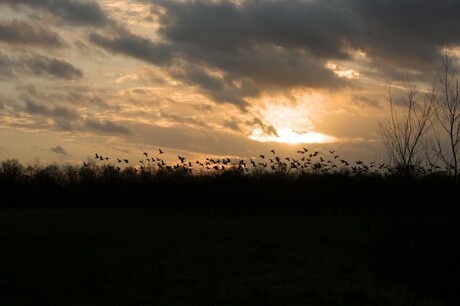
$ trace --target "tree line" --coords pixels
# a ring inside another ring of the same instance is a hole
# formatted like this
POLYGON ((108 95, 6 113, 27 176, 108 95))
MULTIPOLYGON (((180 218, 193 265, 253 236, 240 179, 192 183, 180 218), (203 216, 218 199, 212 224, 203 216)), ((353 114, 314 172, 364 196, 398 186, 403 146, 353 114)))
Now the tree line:
POLYGON ((397 98, 394 94, 394 85, 390 83, 388 87, 388 98, 390 113, 387 119, 379 124, 379 131, 387 152, 390 162, 395 169, 406 175, 413 175, 416 168, 423 167, 438 169, 457 178, 460 171, 460 94, 459 74, 456 69, 454 58, 444 54, 442 61, 442 69, 435 74, 430 89, 424 90, 423 99, 416 84, 407 79, 403 86, 403 93, 397 98))

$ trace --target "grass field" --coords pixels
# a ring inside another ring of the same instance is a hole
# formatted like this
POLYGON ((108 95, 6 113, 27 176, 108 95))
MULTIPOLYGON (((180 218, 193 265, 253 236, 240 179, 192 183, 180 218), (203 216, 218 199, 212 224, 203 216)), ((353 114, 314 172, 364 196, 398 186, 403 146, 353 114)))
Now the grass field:
POLYGON ((459 180, 447 173, 423 171, 414 175, 372 171, 373 165, 360 164, 350 171, 345 168, 331 173, 305 169, 295 172, 245 168, 222 169, 194 175, 186 165, 168 168, 127 168, 120 170, 113 166, 88 163, 81 167, 24 167, 14 160, 2 162, 0 174, 0 305, 441 305, 458 305, 460 288, 460 207, 458 203, 459 180))
POLYGON ((415 291, 401 282, 380 277, 375 271, 376 257, 368 255, 373 252, 371 240, 375 238, 377 223, 369 216, 338 214, 295 215, 259 214, 192 214, 166 213, 144 208, 95 209, 3 209, 0 215, 0 240, 1 246, 0 265, 0 305, 249 305, 441 305, 445 302, 441 297, 415 291))

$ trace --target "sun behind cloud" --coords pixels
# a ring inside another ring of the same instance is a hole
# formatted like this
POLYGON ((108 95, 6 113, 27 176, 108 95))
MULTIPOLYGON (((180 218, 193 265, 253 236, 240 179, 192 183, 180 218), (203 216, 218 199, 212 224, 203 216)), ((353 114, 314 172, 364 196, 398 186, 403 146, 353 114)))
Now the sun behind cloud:
POLYGON ((272 127, 271 132, 267 133, 267 129, 256 127, 252 129, 249 138, 259 141, 266 142, 275 142, 291 144, 312 143, 329 143, 336 142, 337 138, 316 131, 310 118, 318 116, 319 111, 324 101, 324 97, 318 93, 313 94, 300 91, 298 92, 293 92, 291 98, 295 98, 296 104, 285 97, 278 96, 278 97, 265 98, 264 105, 259 111, 262 119, 272 127))
POLYGON ((299 144, 316 143, 320 144, 325 143, 331 143, 336 141, 335 137, 316 132, 310 131, 296 131, 289 128, 282 128, 277 130, 278 136, 274 135, 265 135, 261 129, 255 129, 250 136, 251 139, 264 142, 276 142, 290 144, 299 144))

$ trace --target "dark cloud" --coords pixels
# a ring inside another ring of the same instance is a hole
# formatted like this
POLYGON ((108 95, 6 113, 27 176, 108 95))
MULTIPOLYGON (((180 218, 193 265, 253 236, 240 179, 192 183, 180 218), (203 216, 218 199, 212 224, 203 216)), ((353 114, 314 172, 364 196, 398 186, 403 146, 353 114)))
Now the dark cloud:
POLYGON ((166 13, 159 19, 161 24, 160 32, 173 47, 176 53, 189 61, 224 71, 235 79, 250 80, 260 88, 266 89, 272 87, 288 89, 294 87, 338 87, 345 82, 323 66, 325 59, 343 59, 349 56, 344 47, 342 38, 350 27, 346 17, 331 6, 315 1, 271 1, 259 3, 252 1, 244 1, 239 5, 225 1, 215 3, 166 1, 160 1, 159 5, 166 9, 166 13))
POLYGON ((14 57, 11 57, 0 52, 0 79, 6 79, 6 80, 15 78, 18 72, 30 74, 37 76, 45 76, 69 80, 78 79, 83 77, 83 73, 80 69, 76 68, 71 64, 65 61, 36 54, 25 56, 19 59, 14 57))
POLYGON ((238 84, 235 84, 233 79, 229 76, 220 77, 211 75, 203 69, 195 68, 191 67, 182 72, 177 72, 173 73, 174 77, 183 81, 190 85, 199 87, 203 93, 210 97, 215 102, 225 102, 233 104, 243 109, 250 104, 244 98, 258 96, 260 92, 256 85, 252 81, 244 80, 238 84))
POLYGON ((256 45, 274 45, 286 48, 305 50, 317 57, 330 58, 347 58, 347 54, 343 49, 341 39, 351 28, 350 20, 351 14, 341 9, 343 5, 338 2, 331 6, 331 1, 308 1, 294 0, 290 1, 244 1, 240 4, 233 3, 228 1, 213 2, 193 1, 158 1, 159 5, 166 9, 166 13, 160 17, 161 33, 172 41, 188 43, 229 52, 236 52, 241 48, 249 48, 256 45))
POLYGON ((239 125, 240 121, 236 117, 232 117, 232 118, 228 120, 224 120, 222 124, 224 127, 228 128, 233 131, 237 131, 240 132, 241 130, 240 126, 239 125))
POLYGON ((107 120, 102 121, 98 121, 93 119, 87 119, 85 122, 85 126, 89 129, 98 132, 102 132, 112 134, 119 134, 128 135, 132 134, 132 131, 128 128, 124 126, 117 124, 107 120))
POLYGON ((24 86, 18 86, 17 88, 23 100, 31 100, 40 101, 43 103, 68 104, 75 106, 89 106, 93 107, 95 106, 105 110, 110 109, 119 109, 118 105, 111 106, 106 103, 105 100, 107 93, 103 91, 98 90, 95 88, 83 86, 66 86, 57 88, 53 90, 49 90, 46 92, 42 91, 32 84, 28 84, 24 86))
POLYGON ((95 33, 90 34, 89 40, 96 45, 108 51, 133 57, 151 63, 158 65, 164 65, 168 64, 171 58, 171 51, 168 46, 160 43, 157 44, 148 39, 131 33, 127 31, 121 31, 114 37, 108 37, 95 33))
POLYGON ((386 1, 348 0, 348 6, 358 14, 364 27, 353 36, 349 35, 347 39, 349 43, 367 52, 371 57, 387 63, 409 68, 426 69, 439 60, 439 56, 443 48, 458 45, 460 41, 460 35, 457 30, 460 26, 460 4, 455 0, 427 1, 408 0, 402 1, 386 1))
POLYGON ((181 124, 186 124, 192 126, 203 127, 207 127, 208 125, 207 123, 201 120, 197 119, 193 117, 182 116, 178 116, 173 114, 169 114, 163 111, 160 111, 160 117, 169 120, 173 122, 178 122, 181 124))
POLYGON ((15 66, 16 66, 15 62, 8 56, 0 52, 0 80, 9 80, 13 79, 15 75, 14 70, 15 66))
POLYGON ((50 129, 56 128, 60 130, 71 131, 78 129, 78 125, 81 120, 80 115, 76 111, 63 106, 59 106, 49 107, 45 105, 37 103, 27 100, 23 111, 29 114, 34 115, 34 121, 33 125, 37 128, 50 129), (52 119, 52 124, 48 123, 48 119, 52 119), (39 117, 35 115, 41 115, 39 117))
POLYGON ((83 73, 80 69, 76 68, 71 64, 65 61, 60 60, 41 55, 34 55, 34 56, 22 59, 22 63, 25 67, 29 71, 35 75, 40 76, 44 74, 54 77, 68 80, 77 79, 83 77, 83 73))
POLYGON ((23 110, 30 114, 34 114, 41 115, 54 118, 55 119, 63 119, 68 121, 72 121, 76 120, 80 118, 79 114, 75 111, 63 106, 50 107, 30 101, 26 101, 25 109, 23 110))
POLYGON ((17 7, 20 5, 29 7, 32 9, 38 9, 46 11, 52 14, 62 22, 72 25, 103 26, 107 25, 109 23, 109 19, 97 2, 93 1, 62 0, 0 0, 0 4, 7 4, 13 7, 17 7))
POLYGON ((50 148, 49 151, 56 153, 60 155, 69 156, 69 155, 64 148, 58 145, 58 146, 50 148))
POLYGON ((65 45, 64 41, 59 35, 48 28, 38 24, 30 24, 26 22, 17 20, 12 20, 8 21, 0 21, 0 41, 12 44, 19 44, 40 46, 52 48, 61 47, 65 45))
POLYGON ((422 81, 427 71, 432 71, 435 63, 439 61, 445 47, 459 46, 460 35, 457 30, 460 26, 460 5, 457 0, 427 1, 410 0, 400 1, 339 0, 245 1, 237 2, 223 1, 210 2, 200 1, 173 1, 157 0, 152 8, 153 14, 160 5, 166 12, 159 18, 161 35, 169 42, 177 55, 190 61, 223 70, 237 77, 246 77, 262 87, 277 85, 287 88, 301 86, 334 88, 342 84, 332 72, 324 68, 325 61, 351 59, 351 52, 356 49, 366 52, 368 59, 367 65, 375 71, 375 76, 400 79, 408 75, 422 81))
POLYGON ((279 137, 277 130, 270 124, 266 124, 259 118, 256 117, 251 120, 246 121, 246 124, 250 126, 255 127, 253 126, 260 128, 263 132, 264 134, 268 135, 272 135, 278 137, 279 137))

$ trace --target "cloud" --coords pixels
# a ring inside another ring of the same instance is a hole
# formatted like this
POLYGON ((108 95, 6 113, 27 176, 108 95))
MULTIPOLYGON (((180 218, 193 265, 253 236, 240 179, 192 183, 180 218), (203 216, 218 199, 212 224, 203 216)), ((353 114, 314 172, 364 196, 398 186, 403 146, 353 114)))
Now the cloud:
POLYGON ((30 114, 42 115, 56 119, 64 119, 70 121, 74 121, 80 118, 79 114, 75 111, 63 106, 56 106, 52 108, 48 107, 44 105, 35 103, 31 101, 26 101, 25 109, 23 110, 30 114))
POLYGON ((107 120, 102 121, 98 121, 93 119, 86 119, 85 123, 85 127, 91 130, 98 132, 102 132, 112 134, 117 134, 128 135, 132 134, 132 131, 128 128, 124 126, 117 124, 107 120))
POLYGON ((243 1, 239 3, 226 1, 211 2, 195 1, 155 1, 167 11, 160 18, 161 32, 164 36, 173 41, 203 46, 212 50, 228 51, 232 53, 236 52, 241 48, 250 48, 256 45, 272 45, 293 49, 301 49, 317 57, 330 58, 345 58, 349 56, 342 47, 341 38, 345 33, 350 31, 349 15, 340 10, 341 5, 333 6, 330 1, 310 1, 293 0, 289 1, 243 1))
POLYGON ((71 64, 65 61, 41 55, 35 55, 31 57, 25 58, 21 62, 28 71, 37 76, 46 75, 67 80, 78 79, 83 77, 83 73, 80 69, 76 68, 71 64))
POLYGON ((6 4, 16 8, 20 5, 29 7, 32 9, 38 9, 46 11, 50 13, 60 20, 61 22, 72 25, 100 26, 104 26, 109 23, 109 19, 96 1, 61 0, 0 0, 0 4, 6 4))
POLYGON ((181 126, 182 125, 186 124, 190 126, 201 127, 208 127, 207 123, 201 120, 194 117, 182 116, 180 116, 172 114, 167 113, 163 111, 160 111, 160 117, 169 121, 176 122, 180 122, 181 126))
POLYGON ((65 44, 62 38, 56 33, 50 30, 50 29, 39 24, 33 24, 18 20, 11 20, 9 21, 0 21, 0 41, 2 41, 11 44, 18 44, 38 46, 53 48, 65 46, 65 44))
POLYGON ((56 153, 60 155, 69 156, 69 155, 66 151, 65 149, 58 145, 58 146, 50 148, 49 151, 56 153))
POLYGON ((164 65, 168 64, 172 56, 170 50, 166 45, 159 43, 154 43, 150 40, 126 31, 122 31, 112 38, 104 36, 97 33, 90 34, 89 39, 92 43, 108 51, 125 55, 157 65, 164 65))
POLYGON ((0 52, 0 80, 10 80, 15 77, 14 69, 16 65, 14 61, 8 56, 0 52))
POLYGON ((183 81, 189 85, 196 86, 201 89, 201 91, 215 102, 225 102, 233 104, 243 109, 250 104, 244 99, 247 97, 257 97, 260 92, 257 86, 252 82, 248 80, 240 81, 238 85, 235 84, 233 79, 227 75, 223 77, 213 76, 208 73, 203 69, 193 67, 185 68, 185 71, 172 73, 174 77, 183 81))
POLYGON ((272 135, 278 137, 279 137, 277 130, 270 124, 266 124, 259 118, 256 117, 251 120, 246 121, 246 124, 250 126, 255 126, 261 129, 265 135, 272 135))
POLYGON ((119 105, 108 105, 105 101, 107 98, 108 93, 97 88, 78 85, 61 86, 52 90, 44 91, 31 84, 28 84, 24 86, 18 86, 17 89, 20 93, 20 96, 25 100, 32 100, 39 101, 50 104, 50 103, 69 104, 72 106, 82 106, 97 107, 105 110, 113 108, 119 109, 119 105))
POLYGON ((409 68, 423 69, 438 61, 443 48, 458 45, 460 41, 460 37, 454 29, 460 28, 460 21, 458 17, 460 13, 460 6, 457 1, 450 0, 440 1, 429 1, 421 2, 416 0, 396 1, 383 1, 347 0, 349 9, 355 11, 364 27, 353 36, 349 35, 347 39, 350 43, 368 53, 372 58, 409 68))
POLYGON ((232 117, 232 118, 228 120, 224 120, 222 124, 224 127, 228 128, 233 131, 241 132, 241 129, 239 125, 240 121, 236 117, 232 117))
POLYGON ((159 15, 161 37, 170 44, 176 55, 187 60, 218 69, 238 77, 243 77, 253 80, 259 87, 275 86, 287 88, 303 87, 335 89, 345 82, 323 67, 326 61, 353 61, 354 52, 358 50, 366 53, 365 68, 375 71, 374 77, 400 79, 408 75, 423 80, 423 75, 433 70, 445 47, 459 46, 460 37, 455 30, 460 27, 460 5, 454 0, 420 2, 416 0, 398 1, 339 0, 245 1, 173 1, 157 0, 152 8, 154 15, 160 6, 165 12, 159 15))
POLYGON ((79 124, 82 119, 78 112, 64 106, 59 106, 49 107, 45 105, 37 103, 27 100, 25 106, 22 110, 27 113, 33 115, 33 124, 28 123, 29 126, 33 128, 48 129, 56 129, 68 131, 73 131, 77 129, 79 124), (51 121, 48 119, 52 119, 51 121))

